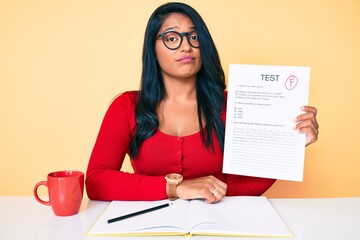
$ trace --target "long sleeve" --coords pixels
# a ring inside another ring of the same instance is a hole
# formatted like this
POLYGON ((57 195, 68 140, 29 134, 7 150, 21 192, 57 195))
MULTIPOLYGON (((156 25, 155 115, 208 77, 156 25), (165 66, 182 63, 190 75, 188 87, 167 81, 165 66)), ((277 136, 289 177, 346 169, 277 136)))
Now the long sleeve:
POLYGON ((273 185, 276 180, 277 179, 271 179, 255 177, 237 175, 233 175, 229 174, 230 175, 226 175, 226 182, 228 187, 227 190, 227 195, 230 196, 259 196, 263 194, 265 192, 273 185))
POLYGON ((151 176, 122 172, 120 170, 129 147, 132 127, 135 125, 134 108, 137 98, 136 92, 131 92, 119 96, 113 101, 105 115, 95 144, 92 152, 88 166, 86 180, 86 189, 89 198, 99 200, 155 200, 167 198, 165 181, 163 176, 151 176))

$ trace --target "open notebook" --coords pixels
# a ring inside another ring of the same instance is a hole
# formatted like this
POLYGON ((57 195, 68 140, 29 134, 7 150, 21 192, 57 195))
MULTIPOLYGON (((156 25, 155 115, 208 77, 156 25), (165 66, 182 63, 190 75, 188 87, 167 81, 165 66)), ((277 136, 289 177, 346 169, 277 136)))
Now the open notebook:
POLYGON ((168 207, 109 224, 107 220, 131 213, 163 204, 169 202, 168 200, 156 201, 113 201, 109 205, 87 232, 87 236, 125 236, 166 235, 203 235, 236 236, 280 237, 292 237, 292 234, 270 203, 266 197, 225 197, 221 202, 214 204, 209 204, 201 200, 177 200, 172 202, 173 204, 168 207))

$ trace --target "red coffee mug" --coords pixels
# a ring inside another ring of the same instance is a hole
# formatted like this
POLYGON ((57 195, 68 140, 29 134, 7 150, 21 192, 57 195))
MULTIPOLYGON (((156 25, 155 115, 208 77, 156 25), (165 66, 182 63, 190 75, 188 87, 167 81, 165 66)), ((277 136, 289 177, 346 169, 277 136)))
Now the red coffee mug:
POLYGON ((68 170, 66 171, 60 171, 49 173, 47 176, 47 181, 41 181, 35 185, 33 192, 36 199, 39 203, 52 207, 54 214, 60 216, 68 216, 76 214, 79 212, 80 206, 82 201, 84 186, 84 173, 77 171, 68 170), (43 201, 38 195, 38 188, 42 185, 48 187, 49 201, 43 201))

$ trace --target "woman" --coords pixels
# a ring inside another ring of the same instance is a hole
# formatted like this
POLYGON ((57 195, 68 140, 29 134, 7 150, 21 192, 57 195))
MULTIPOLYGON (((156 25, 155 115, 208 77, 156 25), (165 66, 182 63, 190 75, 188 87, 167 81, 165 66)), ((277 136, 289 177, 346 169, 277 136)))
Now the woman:
MULTIPOLYGON (((140 91, 126 92, 116 98, 112 103, 105 116, 89 162, 86 181, 87 192, 90 199, 105 200, 156 200, 168 198, 194 199, 201 198, 210 203, 218 202, 226 195, 261 195, 276 181, 272 179, 229 175, 222 174, 222 168, 224 141, 224 128, 226 105, 225 79, 217 51, 207 27, 199 14, 190 6, 180 3, 168 3, 157 8, 149 19, 145 34, 143 53, 143 66, 140 91), (129 154, 135 173, 128 173, 120 171, 125 155, 129 154)), ((318 130, 315 107, 303 107, 304 113, 298 117, 297 129, 307 134, 307 145, 317 140, 318 130)))

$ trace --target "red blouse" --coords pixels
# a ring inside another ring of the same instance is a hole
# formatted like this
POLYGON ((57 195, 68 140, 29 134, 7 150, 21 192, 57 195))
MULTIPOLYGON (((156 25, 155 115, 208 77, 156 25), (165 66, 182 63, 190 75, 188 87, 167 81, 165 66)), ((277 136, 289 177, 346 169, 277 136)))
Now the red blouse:
MULTIPOLYGON (((94 147, 89 162, 86 177, 86 188, 89 199, 98 200, 158 200, 167 198, 165 176, 169 173, 181 173, 185 180, 211 175, 227 183, 227 195, 261 195, 274 183, 275 179, 270 179, 224 174, 222 172, 223 155, 214 132, 213 135, 215 152, 205 148, 200 137, 200 132, 182 137, 170 136, 158 130, 152 137, 144 141, 139 151, 138 159, 131 161, 134 173, 120 171, 125 155, 129 153, 129 148, 131 132, 136 123, 135 118, 135 106, 138 98, 137 91, 123 93, 112 102, 104 118, 94 147)), ((225 110, 221 117, 225 123, 225 110)))

